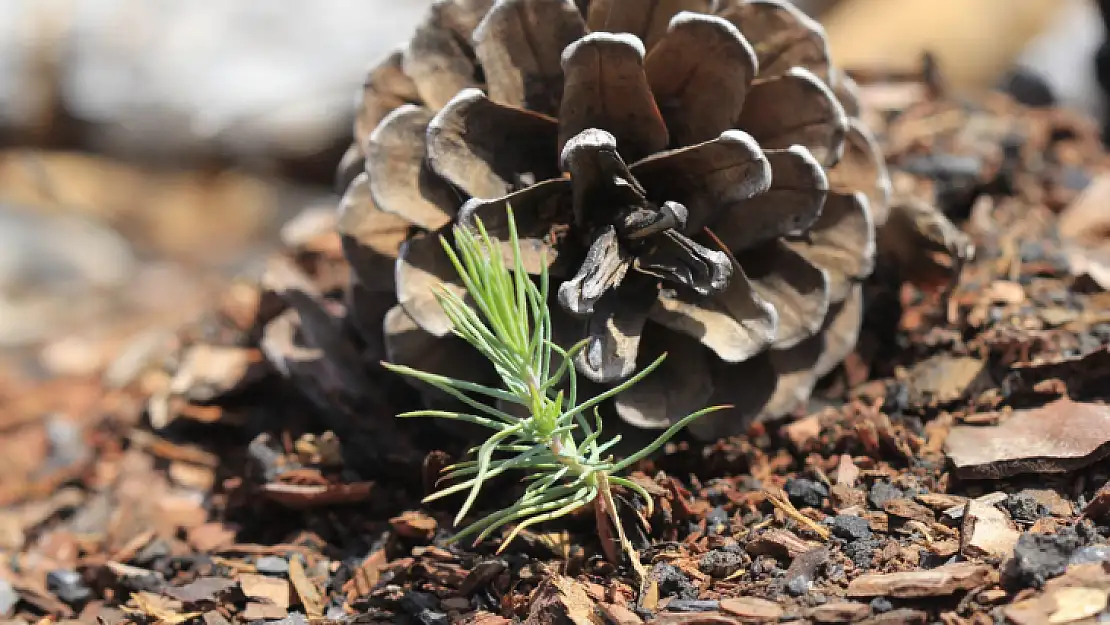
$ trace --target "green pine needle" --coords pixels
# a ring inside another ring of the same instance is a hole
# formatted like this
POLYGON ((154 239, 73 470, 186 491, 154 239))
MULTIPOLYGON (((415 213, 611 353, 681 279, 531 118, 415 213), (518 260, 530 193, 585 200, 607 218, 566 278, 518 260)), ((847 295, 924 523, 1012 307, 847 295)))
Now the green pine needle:
MULTIPOLYGON (((479 219, 475 228, 454 227, 454 246, 441 236, 442 244, 474 305, 442 288, 435 296, 453 325, 454 333, 469 343, 494 365, 504 388, 493 388, 389 363, 382 365, 397 373, 416 378, 456 398, 475 412, 469 413, 438 410, 421 410, 404 413, 400 417, 433 417, 468 422, 491 430, 489 438, 471 452, 473 459, 445 468, 441 479, 455 482, 424 499, 429 502, 455 493, 468 493, 454 521, 458 526, 469 513, 487 480, 513 470, 520 471, 529 484, 523 496, 513 505, 469 523, 454 538, 473 536, 480 542, 505 525, 516 524, 500 545, 503 550, 520 531, 534 524, 563 517, 609 493, 609 485, 618 485, 641 495, 650 507, 652 499, 636 482, 614 475, 657 450, 691 421, 724 406, 707 408, 679 420, 647 447, 618 462, 607 452, 619 441, 619 436, 602 443, 598 405, 642 380, 663 362, 665 354, 628 380, 578 404, 576 373, 572 361, 586 341, 565 349, 553 343, 551 318, 547 304, 550 284, 545 262, 537 284, 524 271, 515 219, 510 206, 508 213, 511 259, 505 259, 501 244, 492 238, 479 219), (528 417, 521 417, 496 408, 496 401, 525 407, 528 417), (586 415, 593 411, 593 426, 586 415)), ((609 510, 624 544, 630 550, 614 511, 609 510)))

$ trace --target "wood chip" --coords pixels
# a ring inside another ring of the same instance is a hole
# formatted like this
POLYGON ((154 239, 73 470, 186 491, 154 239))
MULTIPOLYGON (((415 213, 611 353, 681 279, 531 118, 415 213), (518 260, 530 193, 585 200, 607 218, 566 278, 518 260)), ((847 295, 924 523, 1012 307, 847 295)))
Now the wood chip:
POLYGON ((572 623, 576 625, 601 625, 601 621, 596 612, 596 604, 589 596, 583 584, 571 578, 557 575, 544 581, 537 589, 526 623, 544 624, 549 623, 572 623))
POLYGON ((740 597, 720 600, 720 610, 735 616, 746 622, 777 621, 784 613, 783 609, 778 603, 755 597, 740 597))
POLYGON ((233 544, 237 533, 236 529, 217 522, 213 522, 200 525, 189 530, 187 535, 189 544, 199 551, 206 552, 216 551, 223 547, 233 544))
POLYGON ((1110 512, 1110 481, 1099 488, 1091 499, 1084 508, 1082 513, 1082 517, 1097 520, 1104 519, 1110 512))
POLYGON ((509 625, 513 622, 499 615, 484 611, 478 611, 464 618, 459 625, 509 625))
POLYGON ((321 618, 323 614, 323 600, 315 584, 306 576, 303 566, 298 558, 290 558, 289 563, 289 577, 299 597, 307 615, 311 618, 321 618))
MULTIPOLYGON (((651 625, 740 625, 740 621, 735 618, 714 612, 693 612, 689 613, 673 612, 664 612, 656 617, 651 621, 651 625)), ((766 622, 764 621, 752 621, 755 622, 766 622)))
POLYGON ((874 616, 861 623, 867 625, 923 625, 928 622, 929 616, 925 611, 906 608, 902 608, 874 616))
POLYGON ((935 521, 935 515, 929 508, 908 499, 900 498, 887 500, 883 505, 883 509, 887 514, 904 519, 910 519, 920 521, 927 524, 935 521))
POLYGON ((243 593, 247 598, 267 601, 284 610, 289 607, 290 590, 288 581, 279 578, 249 573, 239 574, 238 580, 243 593))
POLYGON ((1004 304, 1020 304, 1025 301, 1025 291, 1021 284, 1016 282, 1005 280, 996 280, 989 285, 986 295, 991 301, 1004 304))
POLYGON ((637 614, 628 608, 619 604, 607 603, 600 603, 598 607, 610 624, 615 625, 640 625, 644 622, 637 614))
POLYGON ((847 595, 853 597, 889 596, 899 598, 912 598, 946 596, 961 590, 970 590, 988 582, 992 574, 991 568, 985 565, 970 563, 955 563, 928 570, 917 570, 884 574, 867 574, 853 580, 848 586, 847 595))
POLYGON ((353 573, 351 579, 347 581, 343 588, 348 598, 349 603, 369 593, 378 583, 381 577, 381 572, 388 560, 384 549, 377 549, 368 556, 362 564, 353 573))
POLYGON ((841 485, 849 487, 855 486, 860 474, 860 470, 853 461, 850 455, 846 454, 841 454, 836 471, 836 485, 841 485))
POLYGON ((127 610, 133 613, 144 614, 165 625, 179 625, 200 616, 202 612, 180 612, 180 604, 175 604, 165 598, 143 591, 132 594, 131 601, 137 606, 137 610, 127 610))
POLYGON ((185 604, 208 603, 215 603, 221 595, 237 585, 233 580, 215 577, 202 577, 182 586, 167 588, 163 592, 168 596, 178 600, 185 604))
POLYGON ((955 426, 945 442, 945 451, 960 477, 972 479, 997 479, 1024 473, 1062 473, 1086 466, 1110 454, 1110 408, 1100 404, 1080 403, 1064 398, 1037 409, 1016 411, 999 425, 985 427, 955 426))
POLYGON ((1101 589, 1078 587, 1062 588, 1052 593, 1058 608, 1048 617, 1048 622, 1052 624, 1070 623, 1095 616, 1107 608, 1107 590, 1101 589))
POLYGON ((286 609, 279 606, 267 603, 253 602, 248 602, 241 615, 246 621, 251 622, 261 620, 277 620, 285 618, 288 615, 286 609))
POLYGON ((844 513, 850 509, 857 509, 862 510, 866 504, 866 492, 843 484, 834 484, 830 489, 830 502, 833 508, 839 513, 844 513))
POLYGON ((852 602, 835 602, 816 607, 809 612, 809 618, 818 623, 851 623, 862 619, 869 615, 871 610, 867 604, 852 602))
POLYGON ((995 506, 982 503, 976 500, 970 500, 966 505, 963 515, 960 550, 963 555, 974 558, 987 557, 1005 558, 1011 556, 1020 533, 1014 526, 1007 514, 995 506))
POLYGON ((926 493, 915 496, 915 500, 922 504, 927 506, 936 512, 942 512, 950 508, 963 505, 968 498, 959 496, 940 493, 926 493))
POLYGON ((828 540, 831 535, 830 530, 826 527, 818 524, 808 517, 800 513, 781 489, 764 489, 764 494, 771 503, 790 518, 795 521, 811 530, 824 540, 828 540))
POLYGON ((746 546, 746 550, 753 555, 770 555, 778 557, 788 557, 792 559, 821 545, 802 539, 792 532, 784 529, 770 529, 751 540, 746 546))
POLYGON ((986 375, 986 363, 978 359, 969 357, 958 357, 941 353, 917 364, 909 371, 907 383, 911 402, 922 405, 933 405, 950 403, 958 400, 967 395, 978 382, 985 381, 986 375))
POLYGON ((812 450, 817 441, 821 431, 821 427, 819 417, 815 414, 793 422, 783 427, 783 431, 794 447, 797 452, 804 453, 812 450))

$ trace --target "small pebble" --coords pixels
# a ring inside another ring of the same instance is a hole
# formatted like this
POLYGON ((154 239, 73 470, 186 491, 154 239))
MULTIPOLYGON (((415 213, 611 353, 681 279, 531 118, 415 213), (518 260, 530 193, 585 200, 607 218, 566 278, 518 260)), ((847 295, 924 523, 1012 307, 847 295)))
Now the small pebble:
POLYGON ((868 501, 873 508, 881 510, 886 503, 891 500, 904 497, 902 491, 887 482, 880 481, 873 484, 868 494, 868 501))
POLYGON ((1091 177, 1089 173, 1081 168, 1070 165, 1066 165, 1062 169, 1059 181, 1065 188, 1076 191, 1083 191, 1091 182, 1091 177))
POLYGON ((1014 550, 1014 568, 1019 579, 1026 584, 1037 587, 1043 586, 1046 581, 1063 573, 1074 553, 1079 550, 1082 540, 1075 528, 1067 527, 1054 534, 1038 534, 1026 532, 1019 537, 1014 550))
POLYGON ((275 556, 264 556, 257 559, 255 566, 259 573, 275 576, 283 576, 287 574, 289 569, 289 565, 287 560, 283 558, 275 556))
POLYGON ((717 535, 726 534, 729 529, 729 516, 725 510, 719 506, 710 510, 706 516, 706 526, 708 535, 717 535))
POLYGON ((671 564, 663 563, 657 563, 652 570, 652 575, 657 581, 660 594, 664 596, 669 596, 679 599, 695 600, 698 596, 698 589, 686 576, 681 570, 671 564))
POLYGON ((47 573, 46 580, 47 589, 63 602, 71 606, 78 606, 84 604, 91 596, 91 590, 85 586, 79 573, 73 570, 65 569, 58 569, 47 573))
POLYGON ((834 535, 840 538, 851 541, 871 539, 872 533, 868 520, 858 516, 842 514, 837 516, 833 519, 831 530, 834 535))
POLYGON ((444 613, 432 610, 424 610, 417 615, 416 618, 420 625, 450 625, 450 621, 447 615, 444 613))
POLYGON ((725 493, 725 491, 720 488, 714 487, 710 487, 705 492, 705 498, 713 505, 718 507, 729 501, 725 493))
POLYGON ((260 434, 247 445, 247 454, 261 471, 263 478, 268 481, 274 480, 279 474, 282 466, 283 456, 271 446, 272 440, 267 434, 260 434))
POLYGON ((403 609, 410 614, 415 614, 424 610, 431 610, 439 607, 439 599, 434 595, 430 593, 415 591, 410 591, 402 597, 400 602, 403 609))
POLYGON ((666 611, 677 612, 714 612, 718 610, 719 606, 719 601, 713 600, 701 600, 675 599, 668 603, 666 607, 666 611))
POLYGON ((1050 514, 1047 507, 1037 501, 1035 497, 1027 493, 1016 493, 1008 496, 1004 502, 1002 502, 1002 507, 1007 510, 1015 521, 1021 521, 1031 523, 1050 514))
POLYGON ((0 617, 9 618, 12 614, 15 606, 19 600, 19 596, 10 583, 5 580, 0 580, 0 617))
POLYGON ((791 502, 797 507, 802 508, 806 507, 815 508, 821 508, 823 500, 830 493, 825 485, 815 481, 803 478, 791 479, 786 482, 785 491, 791 502))
POLYGON ((169 556, 171 552, 169 543, 159 538, 156 538, 145 545, 135 556, 132 561, 135 565, 146 568, 150 568, 155 561, 169 556))
POLYGON ((872 566, 872 561, 875 550, 879 548, 880 542, 874 539, 864 539, 847 543, 843 548, 844 553, 848 556, 856 567, 866 570, 872 566))
POLYGON ((798 576, 789 581, 786 586, 786 591, 791 595, 796 597, 804 595, 809 591, 810 581, 803 576, 798 576))
POLYGON ((46 420, 46 432, 50 447, 50 454, 45 463, 52 468, 62 468, 74 465, 89 455, 89 449, 82 431, 75 423, 59 415, 50 415, 46 420))
POLYGON ((422 625, 448 625, 450 621, 445 613, 438 611, 439 600, 434 594, 415 591, 410 591, 401 598, 401 606, 406 612, 414 617, 416 621, 422 625))
POLYGON ((716 578, 723 578, 733 574, 742 567, 745 561, 745 555, 737 550, 714 549, 703 555, 699 561, 699 567, 701 571, 716 578))
POLYGON ((1027 241, 1020 244, 1019 249, 1019 253, 1023 262, 1028 263, 1043 261, 1046 257, 1045 249, 1042 243, 1034 241, 1027 241))
POLYGON ((1018 67, 1012 70, 1004 77, 1000 88, 1022 104, 1032 107, 1048 107, 1054 105, 1056 101, 1056 97, 1050 85, 1040 73, 1027 68, 1018 67))
POLYGON ((1070 565, 1105 562, 1110 561, 1110 545, 1093 545, 1080 548, 1070 556, 1068 563, 1070 565))
POLYGON ((888 612, 894 609, 892 602, 887 597, 875 597, 870 603, 870 608, 874 613, 879 614, 888 612))
POLYGON ((838 584, 846 581, 846 572, 843 565, 836 563, 830 563, 826 565, 825 578, 830 582, 838 584))

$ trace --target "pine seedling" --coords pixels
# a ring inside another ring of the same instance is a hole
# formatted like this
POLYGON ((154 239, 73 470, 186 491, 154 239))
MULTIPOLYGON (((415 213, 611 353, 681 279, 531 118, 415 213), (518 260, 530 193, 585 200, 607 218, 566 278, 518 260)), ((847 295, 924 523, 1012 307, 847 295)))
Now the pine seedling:
POLYGON ((585 345, 585 340, 565 350, 552 341, 552 322, 547 304, 550 284, 545 262, 537 284, 524 271, 512 208, 508 209, 511 259, 506 264, 501 245, 493 240, 480 220, 473 227, 457 226, 453 229, 454 246, 441 236, 442 246, 453 263, 473 305, 443 288, 435 296, 454 326, 454 333, 469 343, 494 365, 504 388, 494 388, 384 362, 389 370, 423 381, 459 400, 472 411, 420 410, 403 413, 399 417, 433 417, 472 423, 492 431, 489 437, 470 452, 468 460, 445 468, 442 479, 451 484, 427 497, 425 503, 465 491, 465 499, 454 521, 457 526, 466 518, 487 480, 512 471, 520 472, 529 483, 519 501, 476 520, 461 529, 454 539, 473 536, 478 543, 506 525, 516 524, 500 544, 502 551, 518 533, 531 525, 563 517, 596 500, 615 526, 620 543, 643 580, 645 572, 621 525, 611 490, 614 484, 639 493, 651 507, 652 498, 640 485, 618 474, 655 451, 690 422, 722 406, 707 408, 678 420, 648 446, 618 461, 609 453, 619 440, 619 435, 604 442, 598 405, 642 380, 663 362, 665 354, 618 386, 579 402, 573 358, 585 345))

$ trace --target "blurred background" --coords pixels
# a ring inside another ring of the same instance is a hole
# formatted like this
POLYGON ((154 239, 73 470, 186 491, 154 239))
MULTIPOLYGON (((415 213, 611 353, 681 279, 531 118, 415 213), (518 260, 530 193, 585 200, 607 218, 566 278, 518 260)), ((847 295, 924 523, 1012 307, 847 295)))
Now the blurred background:
MULTIPOLYGON (((314 207, 326 211, 334 204, 333 171, 349 140, 355 94, 368 67, 405 39, 429 3, 425 0, 317 0, 309 2, 262 0, 0 0, 0 366, 35 378, 97 370, 121 342, 138 331, 169 330, 205 308, 216 288, 234 275, 251 272, 265 251, 298 234, 290 218, 314 207)), ((1105 27, 1098 1, 1075 0, 798 0, 798 5, 825 23, 835 61, 849 69, 869 66, 878 58, 891 67, 918 67, 924 50, 934 53, 946 82, 958 90, 1004 89, 1031 105, 1061 104, 1103 119, 1105 95, 1099 81, 1105 27)))

